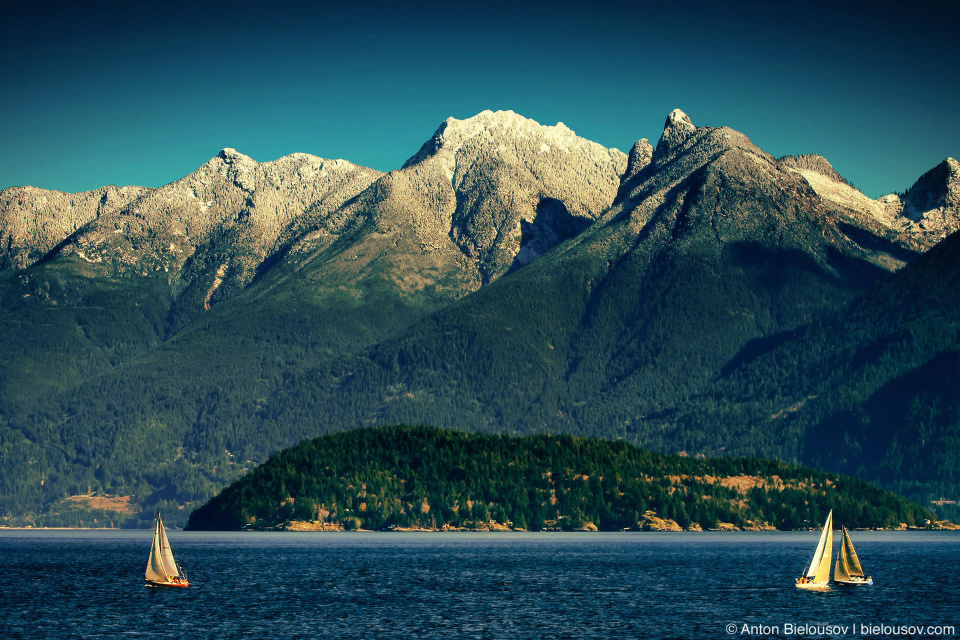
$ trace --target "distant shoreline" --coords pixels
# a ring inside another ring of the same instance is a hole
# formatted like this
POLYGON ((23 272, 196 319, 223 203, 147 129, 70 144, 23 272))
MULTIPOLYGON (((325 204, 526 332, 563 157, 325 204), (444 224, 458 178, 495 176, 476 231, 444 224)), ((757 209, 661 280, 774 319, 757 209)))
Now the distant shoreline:
MULTIPOLYGON (((476 529, 403 529, 383 530, 361 529, 349 530, 339 529, 307 530, 285 529, 267 529, 259 530, 249 529, 225 531, 209 530, 195 530, 188 533, 313 533, 318 534, 341 533, 375 533, 388 535, 398 533, 424 533, 447 534, 474 533, 486 534, 505 533, 530 534, 549 533, 591 534, 618 533, 660 534, 667 533, 782 533, 817 532, 821 529, 812 528, 808 529, 779 530, 775 529, 730 529, 682 530, 678 531, 649 529, 650 530, 633 529, 614 531, 568 530, 555 529, 536 531, 509 529, 502 530, 476 529)), ((151 528, 92 527, 16 527, 0 526, 0 531, 138 531, 149 532, 151 528)), ((887 532, 900 533, 960 531, 960 524, 935 528, 920 527, 903 529, 850 529, 857 532, 887 532)), ((168 531, 184 531, 186 530, 167 527, 168 531)))
POLYGON ((109 531, 114 530, 118 531, 123 530, 138 530, 149 531, 149 528, 139 529, 126 529, 119 527, 97 527, 93 528, 87 527, 13 527, 0 525, 0 530, 23 530, 27 531, 31 530, 44 531, 56 531, 60 530, 65 531, 109 531))

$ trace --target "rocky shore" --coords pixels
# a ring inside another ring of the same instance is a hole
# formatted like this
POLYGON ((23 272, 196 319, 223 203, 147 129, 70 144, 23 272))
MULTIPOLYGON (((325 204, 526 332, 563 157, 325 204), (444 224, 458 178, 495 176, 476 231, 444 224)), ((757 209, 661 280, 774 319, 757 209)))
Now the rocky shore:
MULTIPOLYGON (((528 529, 514 527, 508 524, 490 522, 460 527, 455 527, 448 524, 438 527, 391 527, 386 531, 403 532, 497 532, 528 531, 528 529)), ((703 532, 704 530, 699 524, 693 523, 685 529, 674 520, 660 517, 653 511, 648 510, 637 523, 636 530, 643 531, 685 532, 703 532)), ((312 521, 288 521, 269 530, 280 531, 333 531, 364 530, 357 528, 346 528, 340 523, 312 521)), ((776 527, 766 522, 747 521, 743 527, 731 523, 718 522, 717 527, 706 530, 723 532, 742 531, 777 531, 776 527)), ((876 529, 874 530, 912 531, 935 530, 960 530, 960 525, 947 521, 936 521, 925 527, 908 527, 905 523, 893 529, 876 529)), ((588 522, 578 527, 564 526, 560 521, 550 520, 542 531, 554 532, 567 531, 595 532, 599 529, 595 524, 588 522)))

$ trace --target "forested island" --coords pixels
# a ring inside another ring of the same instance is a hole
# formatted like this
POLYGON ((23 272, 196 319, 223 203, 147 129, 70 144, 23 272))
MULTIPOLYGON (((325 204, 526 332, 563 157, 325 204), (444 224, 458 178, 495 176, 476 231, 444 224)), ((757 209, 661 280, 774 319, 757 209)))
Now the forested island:
POLYGON ((819 527, 831 508, 836 522, 850 528, 894 528, 935 526, 932 513, 913 502, 859 479, 757 458, 698 458, 654 453, 622 442, 550 434, 524 437, 457 432, 421 426, 368 427, 319 437, 278 453, 190 514, 188 530, 296 529, 319 530, 451 530, 620 530, 803 529, 819 527))

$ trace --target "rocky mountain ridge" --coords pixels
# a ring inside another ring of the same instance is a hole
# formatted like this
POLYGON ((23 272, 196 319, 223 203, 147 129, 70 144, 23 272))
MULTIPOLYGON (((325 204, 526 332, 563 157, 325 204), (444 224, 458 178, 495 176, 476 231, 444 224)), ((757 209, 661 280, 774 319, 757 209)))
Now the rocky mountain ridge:
POLYGON ((310 277, 358 286, 356 277, 401 271, 411 274, 410 264, 417 261, 419 274, 407 276, 401 290, 429 290, 440 299, 454 299, 533 259, 589 225, 613 201, 627 158, 623 153, 580 138, 562 124, 548 128, 514 113, 486 111, 466 120, 448 119, 402 169, 385 174, 341 160, 328 160, 303 153, 261 164, 229 147, 190 175, 158 189, 105 187, 93 192, 66 194, 19 186, 0 193, 0 231, 7 239, 3 265, 19 270, 40 260, 74 256, 89 263, 105 265, 118 274, 165 274, 179 306, 197 312, 241 291, 257 274, 289 254, 294 270, 318 260, 328 265, 345 245, 337 239, 348 234, 349 274, 338 267, 311 271, 310 277))
POLYGON ((419 415, 444 416, 442 425, 484 430, 505 423, 522 432, 539 429, 594 434, 592 425, 603 424, 606 435, 645 439, 644 417, 697 390, 720 373, 748 343, 776 339, 843 305, 893 270, 876 257, 890 252, 861 246, 870 232, 861 228, 856 240, 802 177, 755 146, 745 135, 728 128, 698 127, 679 109, 670 114, 655 149, 644 140, 634 146, 613 206, 589 227, 530 265, 420 322, 396 339, 376 345, 368 356, 371 374, 340 382, 344 394, 364 397, 372 404, 356 418, 378 424, 419 419, 419 415), (453 367, 447 359, 477 365, 453 367))
POLYGON ((304 236, 289 252, 289 262, 311 278, 340 281, 354 290, 369 289, 372 281, 384 282, 404 296, 418 296, 440 301, 454 300, 533 260, 563 240, 575 235, 591 224, 613 202, 627 159, 623 153, 580 138, 563 125, 542 126, 513 112, 484 112, 465 120, 448 119, 401 169, 387 173, 338 211, 343 226, 336 230, 317 230, 304 236), (350 229, 351 242, 336 247, 335 239, 350 229), (339 255, 346 260, 331 261, 331 255, 339 255))
POLYGON ((77 259, 95 268, 102 277, 157 277, 166 282, 177 307, 190 309, 190 317, 242 289, 252 281, 263 262, 301 232, 301 227, 316 225, 379 176, 379 172, 341 160, 329 160, 306 154, 294 154, 269 163, 259 163, 229 147, 190 174, 161 188, 109 187, 78 194, 45 193, 29 187, 4 190, 1 202, 18 203, 4 211, 4 218, 19 224, 8 224, 6 263, 24 268, 29 262, 77 259), (31 210, 38 210, 33 225, 23 225, 31 210))
POLYGON ((857 289, 891 269, 892 259, 878 260, 875 254, 881 251, 864 249, 838 222, 807 182, 793 171, 783 169, 777 160, 754 145, 744 134, 725 127, 696 127, 686 114, 677 109, 667 117, 662 135, 646 163, 648 145, 640 143, 634 148, 639 160, 620 188, 618 199, 592 229, 567 246, 567 253, 609 251, 607 258, 613 269, 628 269, 633 278, 665 278, 661 294, 668 305, 699 302, 685 293, 692 285, 753 298, 761 289, 770 289, 765 307, 773 304, 778 311, 754 317, 751 329, 744 323, 739 329, 760 335, 808 322, 823 300, 814 291, 839 284, 857 289), (678 272, 686 275, 674 281, 678 272))
MULTIPOLYGON (((396 272, 399 262, 421 261, 437 274, 410 287, 453 287, 440 298, 457 298, 513 269, 529 263, 564 240, 579 234, 612 204, 649 195, 635 190, 642 170, 656 157, 658 167, 668 166, 670 152, 692 137, 702 153, 711 153, 704 145, 741 135, 731 130, 707 138, 680 109, 671 113, 655 151, 646 140, 637 141, 629 156, 578 137, 561 123, 549 128, 509 111, 486 111, 466 120, 447 119, 400 170, 384 174, 340 160, 329 160, 299 153, 262 164, 228 148, 189 176, 160 188, 106 186, 91 192, 71 194, 19 186, 0 192, 0 234, 4 239, 0 268, 21 269, 58 255, 73 255, 93 263, 106 263, 119 273, 165 273, 183 307, 205 308, 242 290, 272 260, 292 249, 303 258, 328 249, 344 230, 373 229, 379 234, 364 253, 381 256, 380 244, 409 245, 402 260, 387 257, 385 271, 396 272)), ((907 193, 871 200, 852 187, 821 156, 790 156, 775 161, 747 141, 752 158, 803 177, 828 209, 834 210, 874 262, 888 270, 897 268, 960 226, 958 163, 951 157, 923 176, 907 193)))
POLYGON ((151 192, 151 188, 106 186, 93 191, 78 193, 67 193, 27 187, 13 187, 0 191, 0 236, 3 240, 0 250, 0 269, 22 269, 30 266, 40 260, 79 228, 102 215, 109 215, 121 210, 138 197, 151 192))
POLYGON ((960 228, 960 164, 952 158, 948 158, 920 177, 914 185, 903 194, 892 193, 874 200, 861 193, 837 173, 827 160, 819 156, 790 156, 778 159, 780 165, 798 172, 823 200, 824 204, 849 224, 866 229, 899 249, 900 258, 892 265, 898 268, 960 228))
MULTIPOLYGON (((836 313, 924 251, 899 213, 885 218, 820 157, 773 158, 732 128, 699 126, 678 109, 670 114, 656 146, 640 139, 627 155, 580 138, 564 126, 545 127, 511 112, 485 112, 464 120, 449 119, 401 169, 386 173, 302 154, 260 164, 228 148, 189 176, 159 189, 109 188, 87 194, 52 194, 26 188, 2 191, 6 268, 0 274, 0 428, 1 509, 33 509, 93 486, 110 494, 139 496, 140 506, 179 506, 204 497, 277 449, 315 435, 369 424, 424 423, 475 431, 562 432, 623 439, 662 450, 721 451, 730 430, 701 420, 703 390, 750 362, 758 362, 823 317, 836 313)), ((917 211, 940 211, 944 222, 956 215, 953 165, 948 159, 902 197, 917 211)), ((740 451, 799 460, 803 434, 785 439, 747 430, 739 433, 740 451)))

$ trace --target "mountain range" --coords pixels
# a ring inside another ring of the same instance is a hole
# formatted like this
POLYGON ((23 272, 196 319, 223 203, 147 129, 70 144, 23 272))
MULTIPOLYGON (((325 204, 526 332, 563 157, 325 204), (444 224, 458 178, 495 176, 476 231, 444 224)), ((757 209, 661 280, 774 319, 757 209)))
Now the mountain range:
POLYGON ((176 509, 205 499, 276 450, 320 434, 374 424, 414 423, 500 433, 560 432, 620 439, 660 451, 704 455, 762 455, 862 475, 924 502, 958 500, 958 405, 950 383, 958 372, 957 231, 960 227, 960 164, 948 157, 904 192, 872 200, 855 189, 822 156, 771 157, 741 133, 725 127, 698 127, 680 110, 673 111, 656 146, 640 139, 627 154, 581 138, 564 125, 544 126, 511 112, 484 112, 466 120, 448 119, 400 169, 388 173, 299 153, 263 164, 227 148, 187 177, 160 188, 108 187, 74 195, 21 186, 0 191, 0 353, 0 516, 11 522, 65 522, 86 512, 133 524, 160 507, 176 509), (93 494, 119 496, 112 510, 98 511, 93 494))

